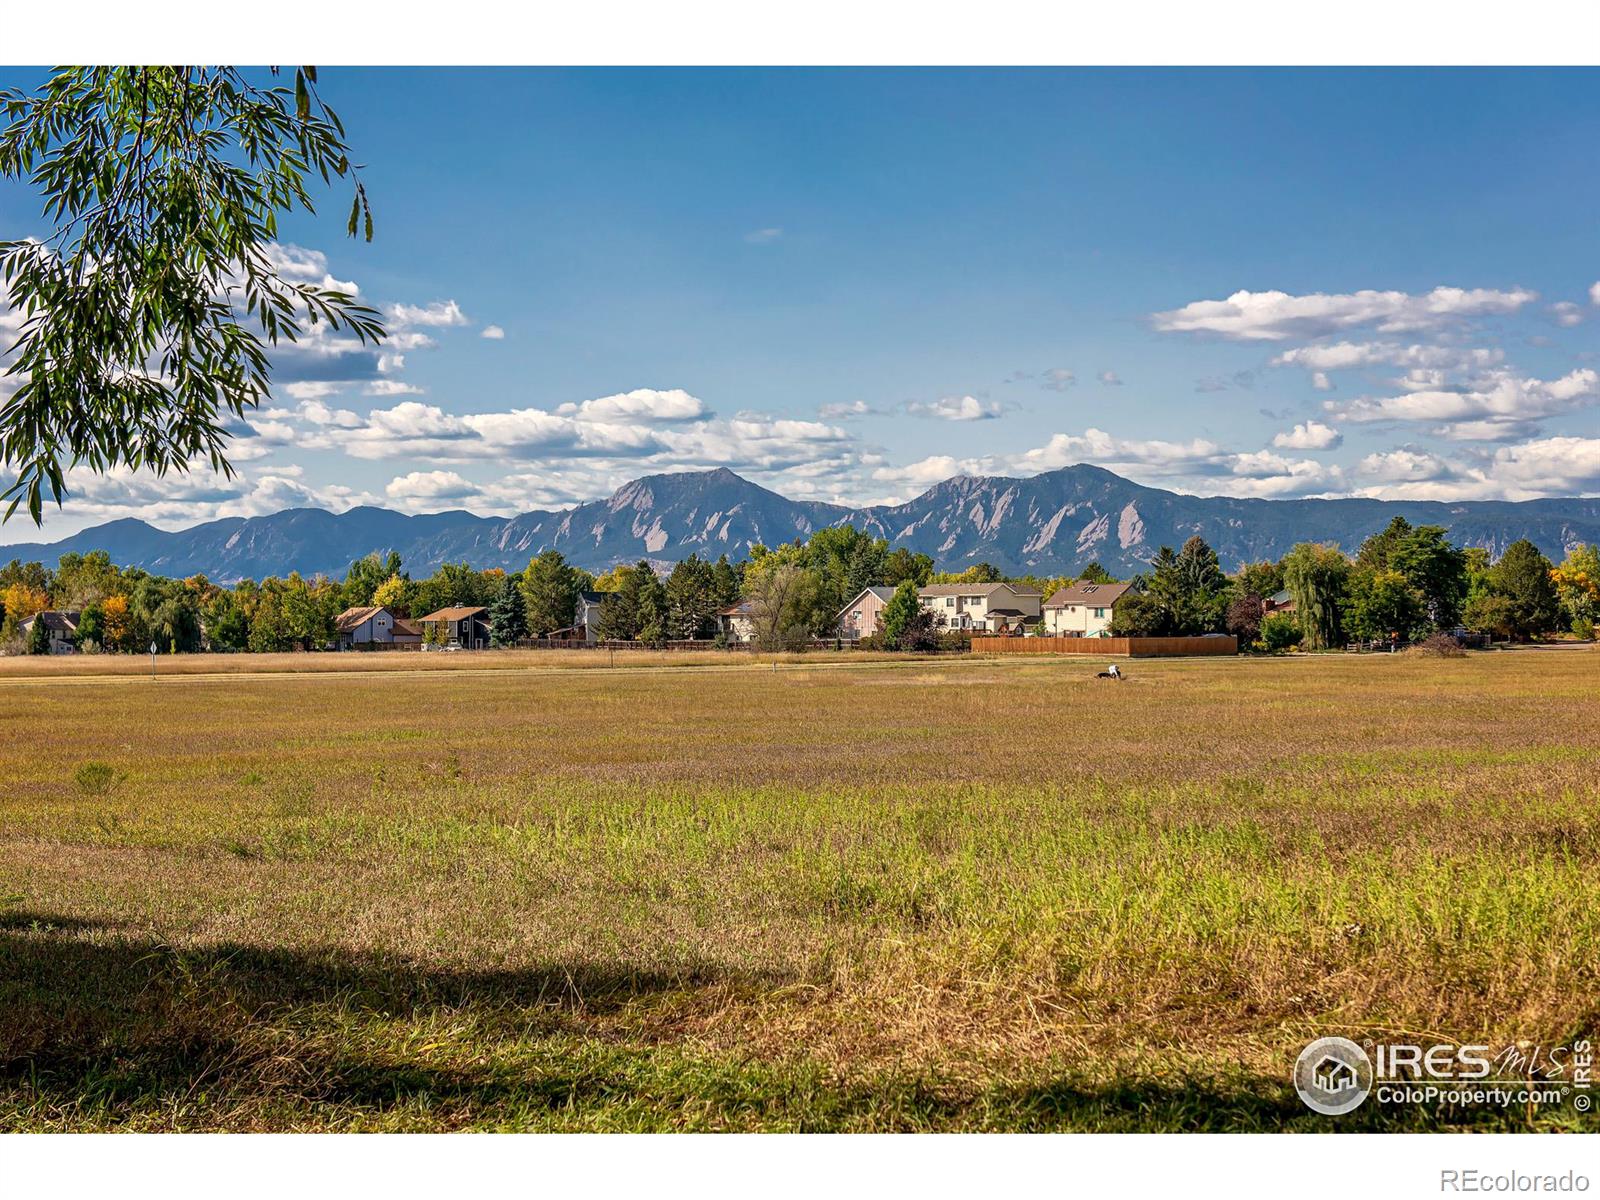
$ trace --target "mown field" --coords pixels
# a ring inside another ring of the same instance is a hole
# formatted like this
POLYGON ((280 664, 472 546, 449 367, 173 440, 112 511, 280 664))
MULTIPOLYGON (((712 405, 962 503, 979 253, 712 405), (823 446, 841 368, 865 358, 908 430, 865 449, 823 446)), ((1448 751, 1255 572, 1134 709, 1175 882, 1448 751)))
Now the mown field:
POLYGON ((1580 650, 1435 660, 1402 656, 1134 662, 1126 684, 1098 683, 1084 660, 730 664, 698 669, 560 670, 554 659, 506 658, 507 668, 336 673, 0 678, 0 1130, 1277 1130, 1581 1127, 1578 1113, 1363 1108, 1338 1120, 1305 1111, 1287 1082, 1295 1054, 1314 1035, 1559 1043, 1600 1032, 1600 651, 1580 650))

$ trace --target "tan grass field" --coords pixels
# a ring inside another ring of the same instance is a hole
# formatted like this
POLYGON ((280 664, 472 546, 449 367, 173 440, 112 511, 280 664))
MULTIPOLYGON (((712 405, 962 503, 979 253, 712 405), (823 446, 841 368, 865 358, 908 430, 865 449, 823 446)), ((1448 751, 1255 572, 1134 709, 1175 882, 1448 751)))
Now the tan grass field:
POLYGON ((1085 660, 792 661, 618 657, 611 671, 594 655, 395 655, 165 660, 154 684, 146 660, 5 660, 0 673, 0 1130, 1018 1130, 1580 1128, 1572 1108, 1544 1112, 1364 1107, 1338 1120, 1304 1110, 1287 1082, 1294 1055, 1315 1035, 1557 1043, 1600 1032, 1600 651, 1432 659, 1404 656, 1138 661, 1123 685, 1097 682, 1085 660))

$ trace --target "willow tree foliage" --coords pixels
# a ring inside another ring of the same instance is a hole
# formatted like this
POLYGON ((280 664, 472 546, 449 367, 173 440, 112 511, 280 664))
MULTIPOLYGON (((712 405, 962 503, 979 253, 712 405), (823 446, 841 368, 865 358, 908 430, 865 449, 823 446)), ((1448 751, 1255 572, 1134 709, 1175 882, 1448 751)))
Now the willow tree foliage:
POLYGON ((1350 563, 1337 546, 1313 543, 1299 543, 1283 560, 1285 583, 1293 599, 1304 647, 1311 650, 1332 648, 1341 640, 1342 628, 1340 606, 1350 571, 1350 563))
POLYGON ((372 212, 349 155, 340 118, 319 98, 315 68, 296 69, 290 86, 273 69, 270 86, 259 86, 233 67, 76 67, 60 71, 34 92, 0 90, 0 176, 25 180, 42 195, 44 216, 54 229, 43 238, 0 242, 0 301, 21 324, 14 346, 0 345, 0 397, 0 465, 15 473, 6 518, 23 502, 38 523, 46 496, 60 503, 70 468, 184 471, 203 463, 230 476, 227 427, 268 395, 271 347, 321 323, 371 343, 385 335, 377 313, 345 291, 283 276, 276 241, 281 215, 314 208, 311 187, 346 178, 355 186, 347 233, 372 239, 372 212))

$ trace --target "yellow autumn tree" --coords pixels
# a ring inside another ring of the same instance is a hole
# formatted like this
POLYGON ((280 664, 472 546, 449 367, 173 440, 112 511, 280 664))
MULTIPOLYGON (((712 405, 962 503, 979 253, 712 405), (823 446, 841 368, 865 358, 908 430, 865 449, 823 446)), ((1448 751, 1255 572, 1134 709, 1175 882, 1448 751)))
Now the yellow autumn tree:
POLYGON ((107 597, 102 604, 104 623, 104 648, 108 650, 128 650, 126 642, 132 632, 127 596, 118 594, 107 597))

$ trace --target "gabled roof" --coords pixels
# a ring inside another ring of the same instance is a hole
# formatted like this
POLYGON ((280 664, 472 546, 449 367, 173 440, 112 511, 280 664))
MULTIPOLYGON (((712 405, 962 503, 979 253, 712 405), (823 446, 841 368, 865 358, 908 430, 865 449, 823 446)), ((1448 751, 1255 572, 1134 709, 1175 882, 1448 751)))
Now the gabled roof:
POLYGON ((1101 584, 1079 582, 1057 590, 1046 603, 1044 607, 1055 608, 1077 605, 1100 607, 1113 606, 1133 586, 1128 582, 1101 584))
POLYGON ((31 631, 35 620, 42 620, 47 630, 57 633, 70 634, 75 632, 81 616, 81 611, 44 610, 18 624, 25 626, 31 631))
POLYGON ((487 608, 482 606, 457 606, 443 608, 417 619, 422 622, 449 621, 458 621, 487 613, 487 608))
POLYGON ((354 631, 371 618, 381 612, 385 611, 385 606, 358 606, 347 609, 335 618, 335 630, 340 633, 354 631))
POLYGON ((578 592, 578 598, 582 601, 591 604, 598 604, 603 603, 608 593, 597 591, 586 590, 578 592))
POLYGON ((863 597, 869 593, 886 603, 892 598, 896 589, 891 587, 875 585, 865 588, 850 599, 840 610, 841 615, 859 602, 863 597))
POLYGON ((419 624, 406 618, 395 617, 393 622, 392 631, 394 635, 422 637, 423 632, 419 624))
POLYGON ((981 595, 987 597, 999 590, 1005 590, 1016 596, 1040 595, 1040 593, 1008 583, 968 583, 928 585, 919 589, 918 596, 926 598, 965 595, 981 595))
POLYGON ((752 600, 745 599, 723 607, 717 610, 717 616, 748 616, 753 615, 756 606, 752 600))

